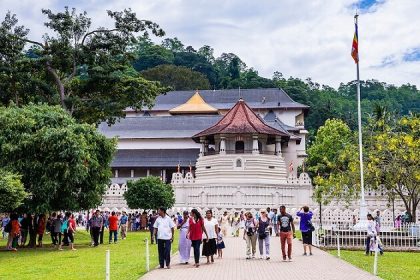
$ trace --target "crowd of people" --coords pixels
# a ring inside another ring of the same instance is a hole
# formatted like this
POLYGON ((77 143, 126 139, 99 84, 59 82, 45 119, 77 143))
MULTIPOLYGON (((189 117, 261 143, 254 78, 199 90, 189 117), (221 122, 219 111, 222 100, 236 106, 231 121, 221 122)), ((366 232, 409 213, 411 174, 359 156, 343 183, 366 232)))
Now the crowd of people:
MULTIPOLYGON (((215 263, 214 257, 223 258, 223 250, 225 246, 224 238, 228 236, 230 228, 233 237, 238 237, 242 234, 246 247, 246 259, 256 259, 256 245, 258 239, 259 259, 270 260, 270 237, 274 235, 280 238, 283 261, 292 260, 292 240, 296 237, 293 216, 286 212, 286 207, 281 205, 279 215, 276 209, 262 209, 254 214, 250 212, 229 214, 225 211, 222 216, 216 219, 211 210, 206 210, 204 217, 196 208, 190 211, 184 211, 181 216, 178 212, 176 216, 170 217, 164 208, 158 209, 158 215, 153 224, 153 236, 157 239, 160 268, 170 268, 171 261, 170 259, 171 245, 174 239, 175 229, 179 229, 179 255, 181 264, 188 264, 192 253, 195 267, 200 267, 200 255, 205 256, 208 264, 215 263)), ((296 214, 300 219, 300 227, 304 246, 304 255, 312 256, 312 232, 314 228, 311 222, 313 213, 305 205, 296 214)))

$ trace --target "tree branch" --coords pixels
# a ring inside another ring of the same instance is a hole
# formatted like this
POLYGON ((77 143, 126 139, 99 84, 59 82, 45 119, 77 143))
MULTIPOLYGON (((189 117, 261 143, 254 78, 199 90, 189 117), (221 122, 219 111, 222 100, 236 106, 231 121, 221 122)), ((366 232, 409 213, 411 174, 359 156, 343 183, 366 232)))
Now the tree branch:
POLYGON ((83 38, 81 44, 83 47, 86 38, 91 35, 95 33, 105 33, 117 31, 120 29, 103 30, 98 29, 100 30, 96 30, 86 33, 83 38))
POLYGON ((59 89, 60 94, 61 104, 64 109, 66 108, 64 103, 65 97, 64 85, 63 84, 55 69, 52 67, 49 61, 46 62, 46 67, 47 69, 51 74, 54 78, 55 81, 59 89))

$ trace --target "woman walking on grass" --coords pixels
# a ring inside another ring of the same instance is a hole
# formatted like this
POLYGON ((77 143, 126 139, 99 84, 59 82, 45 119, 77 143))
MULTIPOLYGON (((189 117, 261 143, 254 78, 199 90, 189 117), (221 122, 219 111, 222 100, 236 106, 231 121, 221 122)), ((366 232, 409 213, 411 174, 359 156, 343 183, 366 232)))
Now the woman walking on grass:
POLYGON ((191 214, 191 216, 189 220, 189 229, 187 235, 187 239, 188 237, 191 241, 193 249, 195 262, 195 267, 199 267, 200 250, 200 246, 202 241, 203 233, 204 232, 206 236, 206 238, 205 242, 208 242, 208 235, 205 227, 204 226, 204 221, 201 215, 198 211, 197 209, 192 209, 191 214))

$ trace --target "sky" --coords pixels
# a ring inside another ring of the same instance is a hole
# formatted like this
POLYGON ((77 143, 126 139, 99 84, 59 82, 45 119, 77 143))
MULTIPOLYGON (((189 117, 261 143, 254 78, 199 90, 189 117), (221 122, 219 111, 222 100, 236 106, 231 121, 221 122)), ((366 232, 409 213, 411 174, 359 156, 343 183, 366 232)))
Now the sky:
POLYGON ((112 21, 106 16, 106 10, 122 10, 129 7, 136 12, 139 18, 155 21, 164 29, 168 38, 178 37, 186 46, 190 45, 197 49, 204 45, 209 45, 214 48, 216 57, 225 52, 235 53, 250 67, 256 69, 261 76, 271 78, 275 71, 281 72, 286 78, 291 76, 303 79, 310 77, 318 83, 338 87, 341 82, 346 83, 356 78, 356 66, 350 54, 354 30, 354 15, 357 9, 359 13, 359 41, 360 75, 361 79, 374 79, 388 83, 398 85, 410 83, 420 87, 420 0, 258 0, 130 0, 66 0, 0 0, 0 15, 2 19, 8 10, 17 15, 19 22, 31 30, 28 37, 35 40, 41 40, 41 35, 48 31, 44 25, 45 17, 41 12, 42 7, 59 12, 65 6, 74 7, 80 11, 85 10, 92 19, 92 28, 100 26, 112 26, 112 21))

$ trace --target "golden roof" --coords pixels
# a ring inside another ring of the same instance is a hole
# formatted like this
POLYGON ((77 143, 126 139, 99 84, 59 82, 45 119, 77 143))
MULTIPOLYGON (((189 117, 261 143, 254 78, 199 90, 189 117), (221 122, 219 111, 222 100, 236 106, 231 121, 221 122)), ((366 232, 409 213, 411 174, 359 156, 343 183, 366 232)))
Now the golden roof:
POLYGON ((183 104, 180 105, 168 111, 172 114, 204 114, 213 113, 213 114, 218 112, 218 110, 212 106, 206 103, 199 93, 197 90, 194 95, 187 101, 183 104))

